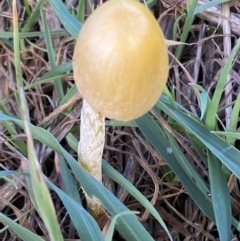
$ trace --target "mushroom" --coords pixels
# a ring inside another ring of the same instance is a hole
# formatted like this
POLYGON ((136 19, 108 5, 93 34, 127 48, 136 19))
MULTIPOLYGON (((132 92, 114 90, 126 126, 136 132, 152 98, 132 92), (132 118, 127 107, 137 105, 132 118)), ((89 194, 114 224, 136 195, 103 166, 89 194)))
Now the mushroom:
MULTIPOLYGON (((134 0, 112 0, 103 4, 91 14, 82 27, 75 46, 73 58, 73 69, 75 82, 80 94, 84 97, 81 115, 80 139, 78 153, 78 158, 83 167, 88 171, 100 182, 102 181, 101 163, 105 137, 105 117, 121 121, 127 121, 135 119, 141 116, 151 109, 159 98, 166 84, 168 73, 168 58, 167 49, 164 36, 157 21, 149 10, 142 4, 134 0)), ((86 195, 89 209, 93 216, 97 217, 102 211, 100 201, 95 198, 91 198, 86 195)))

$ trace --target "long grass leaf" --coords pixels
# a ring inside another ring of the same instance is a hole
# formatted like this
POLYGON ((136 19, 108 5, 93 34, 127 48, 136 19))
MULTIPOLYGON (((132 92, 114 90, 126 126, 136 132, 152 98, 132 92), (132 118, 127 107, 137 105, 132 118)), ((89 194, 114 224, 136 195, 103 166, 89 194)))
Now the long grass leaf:
MULTIPOLYGON (((83 168, 81 166, 58 142, 51 133, 42 128, 30 125, 30 130, 33 136, 37 139, 51 148, 55 151, 64 156, 68 162, 75 176, 89 196, 95 196, 100 200, 111 216, 114 216, 124 211, 128 210, 126 206, 122 203, 110 192, 101 184, 94 178, 83 168)), ((133 241, 153 241, 153 239, 150 235, 137 219, 136 217, 132 216, 126 217, 120 217, 117 223, 116 228, 119 232, 126 240, 133 241)), ((7 120, 12 121, 18 125, 23 129, 23 122, 15 118, 10 117, 0 113, 0 120, 7 120)))
POLYGON ((230 69, 231 69, 234 58, 235 57, 240 46, 240 40, 239 38, 231 53, 226 63, 222 69, 219 80, 218 79, 217 83, 212 99, 209 104, 209 110, 206 114, 206 125, 210 130, 214 130, 215 129, 216 121, 216 115, 219 104, 222 94, 224 90, 225 85, 230 69))
POLYGON ((0 220, 10 227, 18 236, 19 237, 24 241, 28 241, 32 240, 37 241, 45 241, 44 239, 40 238, 41 237, 31 232, 25 228, 15 222, 9 218, 7 217, 2 213, 0 213, 0 220))
POLYGON ((61 0, 49 0, 49 2, 57 15, 59 19, 65 28, 74 38, 75 39, 77 39, 79 31, 80 31, 82 25, 77 19, 72 16, 64 4, 61 0))
POLYGON ((70 197, 74 199, 76 202, 81 203, 81 201, 78 188, 75 180, 73 177, 71 172, 63 157, 56 154, 56 155, 59 160, 58 159, 59 170, 60 172, 56 174, 58 174, 60 181, 62 184, 62 188, 65 193, 70 197))
MULTIPOLYGON (((187 14, 186 20, 184 22, 183 30, 181 35, 180 42, 181 42, 185 43, 187 39, 192 23, 194 19, 194 11, 197 4, 198 0, 191 0, 193 1, 188 1, 189 3, 189 10, 187 14)), ((184 45, 180 45, 176 48, 175 57, 178 59, 180 59, 184 45)))
MULTIPOLYGON (((55 53, 53 46, 48 24, 47 21, 45 14, 42 8, 41 7, 40 12, 43 24, 45 39, 47 50, 48 57, 51 68, 52 69, 54 69, 56 66, 55 53)), ((58 100, 58 102, 61 102, 62 98, 63 100, 64 94, 62 84, 60 80, 56 79, 55 81, 54 79, 54 85, 56 92, 58 100)))
POLYGON ((222 139, 216 135, 212 133, 204 126, 195 120, 176 108, 174 108, 170 105, 162 101, 158 101, 158 105, 160 109, 170 116, 196 137, 206 146, 206 148, 210 149, 215 156, 217 156, 220 161, 226 166, 240 179, 240 151, 231 145, 230 145, 222 139))
MULTIPOLYGON (((125 178, 111 166, 104 160, 102 160, 102 168, 104 173, 113 180, 129 192, 130 196, 131 195, 143 205, 156 219, 166 232, 171 240, 172 240, 170 233, 166 225, 161 217, 157 211, 148 199, 125 178)), ((72 135, 67 139, 71 140, 71 145, 76 152, 77 152, 78 144, 77 139, 72 135)))
POLYGON ((211 131, 211 133, 214 133, 221 136, 232 137, 230 138, 239 139, 240 141, 240 133, 236 132, 232 132, 220 131, 211 131))
POLYGON ((230 196, 227 184, 227 181, 222 169, 220 163, 216 157, 209 150, 208 153, 209 173, 211 192, 212 202, 215 215, 216 224, 220 238, 220 240, 232 240, 231 225, 231 221, 232 217, 231 210, 230 196))
MULTIPOLYGON (((44 32, 40 31, 35 32, 35 31, 31 32, 20 32, 19 34, 19 38, 22 39, 36 37, 40 37, 44 36, 44 32)), ((0 39, 6 39, 13 38, 14 34, 13 32, 5 31, 0 31, 0 39)), ((54 30, 50 32, 51 36, 60 35, 66 35, 67 33, 67 31, 65 30, 54 30)))
POLYGON ((67 210, 70 217, 82 241, 104 241, 104 239, 100 230, 96 222, 90 214, 77 202, 48 180, 47 181, 47 182, 51 189, 55 191, 57 193, 64 205, 67 210))
POLYGON ((25 25, 22 29, 22 32, 28 32, 32 26, 36 23, 39 18, 38 18, 40 14, 40 12, 39 11, 42 4, 43 0, 38 0, 34 9, 31 13, 31 14, 25 25))
POLYGON ((78 5, 77 12, 77 19, 82 23, 84 23, 85 19, 85 11, 86 1, 84 0, 80 0, 78 5))
POLYGON ((18 171, 6 170, 4 171, 0 171, 0 178, 14 174, 18 174, 21 172, 18 171))
POLYGON ((137 189, 127 180, 119 173, 105 161, 103 160, 102 166, 103 170, 104 173, 113 180, 129 192, 130 196, 131 195, 143 205, 156 219, 166 232, 171 239, 171 237, 170 233, 166 225, 161 217, 157 211, 154 207, 144 195, 137 189))
MULTIPOLYGON (((45 182, 43 176, 40 165, 39 165, 36 154, 34 150, 34 146, 29 125, 29 117, 27 107, 26 98, 25 100, 23 89, 20 94, 21 111, 24 121, 24 125, 25 131, 27 138, 28 154, 28 158, 30 162, 30 181, 32 186, 27 188, 32 188, 35 202, 37 210, 41 217, 48 231, 51 241, 63 241, 63 239, 57 219, 54 207, 49 191, 45 182)), ((24 170, 28 170, 28 163, 24 163, 23 166, 24 170)))
POLYGON ((148 140, 168 164, 177 176, 187 190, 189 194, 205 214, 214 222, 214 216, 211 201, 207 195, 211 192, 200 176, 187 160, 184 160, 184 156, 178 156, 180 152, 177 150, 178 148, 173 138, 170 139, 170 134, 167 138, 166 134, 160 126, 147 114, 142 117, 136 120, 135 120, 137 124, 141 131, 148 140))

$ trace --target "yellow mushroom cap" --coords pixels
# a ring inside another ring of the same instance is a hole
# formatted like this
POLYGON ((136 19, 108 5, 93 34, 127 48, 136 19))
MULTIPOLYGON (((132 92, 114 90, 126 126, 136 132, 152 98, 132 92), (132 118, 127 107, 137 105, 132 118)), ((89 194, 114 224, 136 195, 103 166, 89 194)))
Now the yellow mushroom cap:
POLYGON ((73 67, 75 82, 80 93, 94 110, 109 118, 122 121, 126 121, 138 118, 152 108, 160 96, 166 83, 168 75, 168 59, 167 50, 163 34, 158 23, 150 11, 142 4, 134 0, 110 0, 98 8, 86 21, 81 30, 75 46, 73 61, 73 67))

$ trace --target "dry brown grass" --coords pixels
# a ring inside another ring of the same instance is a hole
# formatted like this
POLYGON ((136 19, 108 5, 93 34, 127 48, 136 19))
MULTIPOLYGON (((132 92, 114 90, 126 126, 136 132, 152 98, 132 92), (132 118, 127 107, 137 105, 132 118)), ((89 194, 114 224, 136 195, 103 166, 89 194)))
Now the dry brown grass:
MULTIPOLYGON (((110 127, 106 128, 107 134, 104 158, 120 172, 144 194, 152 203, 166 222, 173 237, 179 236, 179 240, 214 241, 218 239, 216 227, 199 209, 177 179, 171 180, 171 175, 165 175, 170 171, 162 158, 151 146, 135 128, 125 127, 110 127)), ((198 113, 199 108, 196 104, 196 95, 189 86, 189 82, 197 83, 203 86, 206 91, 212 93, 225 59, 240 34, 240 5, 237 0, 223 6, 224 11, 218 6, 197 14, 191 29, 188 40, 180 61, 182 68, 172 59, 169 80, 169 85, 175 89, 177 102, 188 108, 194 113, 198 113)), ((26 90, 26 94, 32 123, 47 128, 58 140, 61 144, 66 145, 63 138, 72 128, 78 126, 81 104, 80 96, 75 97, 63 107, 58 108, 58 102, 52 82, 26 90), (68 105, 75 103, 75 107, 70 113, 64 112, 68 105)), ((32 84, 51 68, 43 48, 45 48, 45 40, 41 37, 33 37, 22 42, 21 63, 25 85, 32 84)), ((21 116, 13 94, 16 88, 12 45, 8 45, 13 39, 0 39, 0 99, 8 111, 15 116, 21 116)), ((1 179, 0 194, 0 211, 8 210, 13 219, 33 208, 22 176, 15 176, 11 178, 17 183, 17 189, 1 179)), ((167 234, 140 204, 130 197, 126 191, 105 177, 104 183, 128 208, 141 211, 140 220, 155 240, 168 240, 167 234)), ((25 140, 25 135, 20 129, 16 135, 9 136, 8 131, 1 124, 0 147, 0 170, 20 170, 20 160, 25 157, 9 143, 8 137, 12 140, 25 140)), ((155 4, 153 11, 163 27, 167 39, 173 39, 172 30, 176 18, 185 12, 185 1, 166 0, 155 4)), ((73 38, 68 34, 54 37, 53 41, 57 64, 71 61, 74 44, 73 38)), ((55 155, 51 149, 36 141, 35 148, 44 173, 54 181, 57 182, 57 174, 54 163, 55 155)), ((57 196, 52 194, 57 214, 65 240, 78 241, 74 228, 57 196)), ((231 86, 227 90, 227 96, 221 100, 224 105, 235 99, 239 91, 239 56, 230 73, 229 80, 231 86)), ((31 212, 20 221, 21 225, 42 236, 47 237, 47 231, 36 212, 31 212)), ((208 171, 205 166, 197 162, 198 158, 183 136, 172 130, 185 151, 186 155, 191 163, 195 164, 204 179, 208 180, 208 171)), ((11 12, 4 0, 0 5, 0 31, 12 31, 12 23, 11 12)), ((240 195, 239 185, 237 178, 232 178, 230 185, 234 217, 240 217, 240 207, 239 203, 240 195)), ((49 25, 51 29, 61 29, 61 24, 49 6, 45 6, 49 25)), ((0 240, 7 241, 19 240, 10 229, 0 234, 0 240)), ((62 79, 63 86, 66 90, 73 85, 73 77, 62 79)), ((220 121, 225 124, 227 112, 221 112, 220 121)), ((38 19, 34 28, 38 30, 43 27, 38 19)), ((20 0, 18 6, 19 14, 24 13, 20 0)), ((98 221, 103 228, 105 219, 98 221)), ((115 240, 122 240, 120 236, 115 236, 115 240)), ((36 1, 30 1, 31 6, 35 5, 36 1)), ((169 50, 174 53, 173 46, 169 50)), ((76 4, 74 0, 68 3, 76 4)), ((180 22, 178 34, 182 25, 180 22)), ((203 4, 204 0, 198 3, 203 4)))

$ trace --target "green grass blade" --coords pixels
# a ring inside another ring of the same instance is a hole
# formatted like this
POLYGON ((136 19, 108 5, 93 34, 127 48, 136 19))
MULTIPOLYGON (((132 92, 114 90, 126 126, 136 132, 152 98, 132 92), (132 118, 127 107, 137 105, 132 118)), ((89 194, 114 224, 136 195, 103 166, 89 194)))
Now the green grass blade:
POLYGON ((31 12, 29 4, 27 0, 23 0, 23 4, 27 14, 29 17, 31 14, 31 12))
POLYGON ((17 183, 11 179, 5 176, 3 176, 2 179, 3 179, 7 182, 14 187, 15 187, 16 190, 18 187, 17 183))
POLYGON ((166 134, 155 121, 147 114, 142 117, 136 120, 135 120, 138 126, 143 134, 168 164, 174 172, 178 177, 181 182, 187 190, 189 194, 205 214, 213 221, 215 220, 212 206, 211 201, 208 196, 210 190, 200 176, 196 171, 180 152, 175 140, 170 135, 166 137, 167 131, 166 134), (168 152, 171 147, 172 153, 168 152))
POLYGON ((37 235, 31 232, 25 228, 15 222, 7 217, 2 213, 0 213, 0 221, 4 222, 7 225, 24 241, 28 241, 32 240, 37 241, 45 241, 45 240, 41 238, 37 235))
POLYGON ((26 24, 22 29, 22 32, 28 32, 32 26, 36 23, 39 18, 40 12, 39 13, 40 9, 40 8, 42 4, 43 0, 38 0, 34 9, 31 13, 31 14, 26 24))
MULTIPOLYGON (((42 128, 30 125, 30 131, 34 137, 54 150, 65 157, 75 176, 89 196, 93 196, 97 197, 101 201, 103 205, 108 211, 111 216, 114 216, 124 211, 128 210, 126 206, 122 203, 110 192, 101 184, 86 171, 81 166, 65 149, 61 147, 61 146, 51 133, 42 128)), ((133 241, 153 241, 153 239, 150 235, 137 219, 136 217, 132 216, 126 217, 119 217, 116 227, 119 232, 126 240, 133 241)), ((0 120, 7 120, 15 122, 18 126, 23 127, 23 123, 22 121, 5 115, 0 112, 0 120)))
POLYGON ((78 142, 75 136, 70 132, 70 134, 69 132, 66 136, 66 140, 71 149, 75 150, 77 153, 78 147, 78 142))
POLYGON ((82 23, 84 23, 85 19, 85 11, 86 1, 84 0, 80 0, 78 5, 77 12, 77 19, 82 23))
MULTIPOLYGON (((57 219, 54 207, 49 191, 45 182, 43 176, 40 165, 39 165, 36 154, 34 150, 34 146, 29 125, 29 117, 28 113, 26 100, 24 96, 23 89, 20 95, 21 111, 24 121, 24 125, 25 131, 27 138, 28 154, 28 158, 30 162, 30 178, 29 183, 31 183, 32 187, 28 187, 29 189, 32 188, 37 211, 40 215, 48 231, 51 241, 63 241, 63 239, 57 219)), ((23 163, 23 168, 28 169, 29 163, 23 163)))
POLYGON ((220 240, 232 240, 231 226, 231 222, 232 218, 231 209, 230 196, 227 184, 227 181, 219 161, 218 160, 212 153, 208 151, 209 174, 211 191, 212 202, 215 215, 216 224, 220 238, 220 240))
POLYGON ((52 78, 57 75, 62 75, 66 73, 66 72, 70 72, 72 69, 72 62, 68 62, 63 64, 53 67, 55 68, 53 69, 52 69, 48 72, 43 75, 39 80, 40 81, 44 79, 51 78, 52 78))
POLYGON ((18 174, 21 172, 17 171, 8 170, 4 171, 0 171, 0 178, 8 176, 14 174, 18 174))
POLYGON ((72 97, 76 94, 79 93, 75 84, 67 91, 67 92, 62 100, 59 105, 63 105, 65 103, 72 97))
MULTIPOLYGON (((70 75, 72 74, 65 73, 72 70, 72 62, 68 62, 61 65, 56 66, 55 68, 46 73, 37 81, 25 86, 23 90, 27 90, 40 85, 51 82, 54 80, 56 80, 70 75)), ((7 115, 9 115, 1 104, 1 101, 0 103, 0 110, 7 115)), ((14 95, 9 95, 8 97, 3 100, 5 101, 12 97, 14 95)), ((61 102, 62 104, 64 103, 64 99, 66 99, 66 95, 61 102)), ((70 88, 73 89, 77 87, 75 87, 70 88)))
POLYGON ((178 40, 178 28, 180 20, 184 17, 184 14, 179 16, 175 19, 173 27, 173 40, 176 41, 178 40))
POLYGON ((67 8, 61 0, 49 0, 50 5, 51 5, 58 17, 61 22, 65 28, 74 38, 75 39, 77 39, 79 31, 80 31, 82 24, 75 18, 71 15, 67 8))
POLYGON ((166 225, 161 217, 157 211, 148 199, 125 178, 118 172, 105 161, 103 160, 102 164, 103 172, 109 177, 121 186, 128 191, 130 195, 131 195, 137 200, 153 215, 166 232, 167 233, 169 237, 171 237, 170 233, 166 225))
POLYGON ((48 179, 47 182, 51 189, 52 189, 57 193, 64 205, 67 210, 76 229, 82 241, 104 241, 104 239, 100 230, 96 222, 90 214, 77 202, 65 193, 51 182, 48 179))
MULTIPOLYGON (((234 107, 233 107, 230 119, 230 122, 228 130, 230 132, 235 132, 236 134, 237 130, 237 126, 240 110, 240 93, 237 97, 234 107)), ((228 143, 233 145, 235 142, 235 138, 231 137, 232 136, 227 136, 226 140, 228 143)))
POLYGON ((192 118, 185 114, 181 111, 164 102, 160 101, 158 103, 159 108, 180 124, 188 131, 196 137, 210 150, 211 150, 214 155, 226 166, 240 179, 240 151, 231 145, 230 145, 222 139, 216 135, 212 133, 204 126, 192 118))
MULTIPOLYGON (((40 37, 44 36, 44 32, 40 31, 36 31, 38 32, 20 32, 19 34, 19 38, 22 39, 36 37, 40 37)), ((0 39, 6 39, 13 38, 14 34, 13 32, 4 31, 0 31, 0 39)), ((54 30, 50 32, 51 34, 51 36, 60 35, 66 35, 68 32, 65 30, 54 30)), ((7 45, 11 46, 13 45, 9 44, 7 45)))
MULTIPOLYGON (((157 211, 149 200, 125 178, 104 160, 102 160, 102 168, 104 173, 113 180, 129 192, 130 196, 131 195, 143 205, 156 219, 166 232, 171 240, 172 240, 169 230, 168 230, 166 225, 161 217, 157 211)), ((72 148, 77 152, 78 144, 77 139, 72 135, 70 135, 68 139, 71 144, 72 148)))
MULTIPOLYGON (((23 155, 27 155, 27 146, 25 142, 26 141, 20 140, 12 140, 6 136, 6 140, 7 138, 11 144, 20 151, 23 155)), ((10 124, 10 123, 6 121, 2 121, 2 122, 6 129, 9 133, 9 134, 13 136, 18 134, 15 128, 16 127, 10 124)))
POLYGON ((186 133, 186 135, 191 143, 193 147, 193 148, 196 152, 199 157, 199 158, 206 166, 208 165, 208 161, 205 153, 205 146, 197 139, 196 138, 196 137, 190 134, 186 133))
POLYGON ((57 81, 55 80, 71 75, 65 72, 67 72, 72 71, 72 62, 67 62, 67 63, 60 65, 57 66, 53 69, 46 73, 37 81, 33 83, 26 86, 25 86, 24 90, 27 90, 34 87, 42 84, 51 82, 53 80, 57 81))
MULTIPOLYGON (((192 0, 187 2, 189 2, 189 11, 188 11, 186 19, 184 23, 183 30, 181 35, 180 42, 181 42, 185 43, 187 39, 190 29, 192 25, 192 23, 194 19, 194 11, 197 4, 198 0, 192 0)), ((175 56, 178 59, 180 59, 184 45, 178 45, 176 49, 175 56)))
POLYGON ((128 215, 139 214, 139 212, 127 211, 125 211, 121 213, 114 216, 111 222, 109 227, 108 232, 105 238, 105 241, 112 241, 112 239, 114 232, 114 227, 116 224, 118 218, 124 215, 128 215))
POLYGON ((200 120, 202 120, 206 112, 207 112, 210 99, 208 94, 204 89, 202 86, 192 83, 188 85, 192 86, 197 89, 200 90, 200 94, 201 95, 197 96, 199 105, 201 110, 201 115, 200 120))
POLYGON ((56 81, 60 82, 61 80, 59 79, 70 76, 70 74, 59 74, 57 75, 56 75, 52 77, 48 76, 50 77, 46 77, 44 76, 37 81, 33 83, 26 86, 25 86, 24 90, 27 90, 34 87, 39 86, 43 84, 52 82, 52 81, 56 82, 56 81))
POLYGON ((208 93, 204 91, 205 92, 201 92, 199 96, 198 95, 200 107, 201 109, 201 113, 200 120, 202 120, 204 116, 207 111, 208 104, 209 102, 209 98, 208 93))
POLYGON ((60 184, 62 181, 62 188, 65 193, 70 197, 74 199, 76 202, 81 203, 81 201, 78 188, 75 180, 72 175, 70 170, 65 161, 63 157, 56 154, 59 157, 55 157, 59 159, 59 165, 60 173, 58 173, 59 178, 60 180, 60 184))
MULTIPOLYGON (((27 90, 37 86, 39 86, 45 83, 47 83, 58 80, 65 77, 70 76, 70 74, 61 74, 63 75, 58 75, 51 77, 50 76, 47 78, 41 78, 37 81, 24 87, 24 90, 27 90)), ((5 101, 11 98, 15 94, 11 94, 7 96, 4 100, 5 101)), ((2 112, 5 113, 8 115, 9 114, 4 111, 2 112)), ((1 111, 1 107, 0 105, 0 109, 1 111)), ((64 97, 63 99, 65 99, 64 97)))
POLYGON ((238 39, 237 43, 234 47, 226 63, 222 69, 220 77, 218 81, 217 82, 217 86, 216 86, 211 102, 210 100, 209 110, 206 114, 206 125, 210 130, 214 130, 215 129, 216 121, 216 117, 217 111, 222 94, 224 90, 225 85, 230 69, 231 69, 234 58, 235 57, 240 46, 240 39, 238 39))
MULTIPOLYGON (((40 12, 43 24, 45 39, 47 50, 48 57, 51 69, 53 69, 56 67, 55 54, 49 29, 46 17, 44 12, 41 7, 40 12)), ((56 79, 54 82, 54 85, 56 92, 58 100, 58 102, 61 102, 62 98, 63 100, 64 94, 62 84, 60 80, 56 79)))
POLYGON ((240 133, 236 132, 232 132, 218 131, 212 131, 210 132, 221 136, 223 136, 230 137, 235 139, 239 139, 240 141, 240 133))
MULTIPOLYGON (((65 152, 65 157, 68 161, 68 162, 77 179, 82 185, 84 189, 90 197, 94 196, 98 198, 102 202, 103 206, 107 209, 111 216, 114 216, 124 211, 128 210, 117 198, 99 183, 96 179, 92 178, 90 174, 85 171, 76 161, 71 158, 68 153, 65 152)), ((121 235, 127 240, 132 241, 143 241, 147 240, 152 241, 154 240, 140 223, 134 216, 129 216, 127 217, 120 217, 116 226, 116 228, 121 235)))

